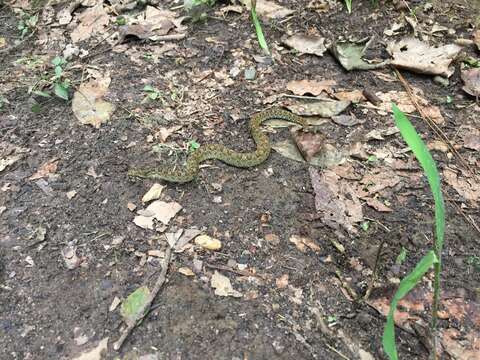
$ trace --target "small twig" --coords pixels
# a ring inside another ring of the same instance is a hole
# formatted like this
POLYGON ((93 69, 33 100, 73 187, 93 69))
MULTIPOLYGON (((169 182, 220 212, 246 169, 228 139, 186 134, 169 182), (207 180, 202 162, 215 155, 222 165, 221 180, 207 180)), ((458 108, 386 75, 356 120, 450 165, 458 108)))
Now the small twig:
POLYGON ((382 241, 379 246, 376 255, 375 262, 372 276, 363 299, 365 301, 367 301, 370 295, 373 288, 378 275, 378 265, 380 261, 381 255, 382 250, 385 243, 385 238, 383 238, 382 241))
POLYGON ((247 276, 257 277, 263 279, 264 279, 264 276, 247 271, 243 270, 237 270, 227 266, 222 265, 218 265, 207 263, 205 263, 205 266, 214 269, 222 270, 227 271, 238 274, 238 275, 247 276))
MULTIPOLYGON (((171 259, 172 248, 168 246, 166 251, 164 260, 162 265, 162 269, 158 277, 147 301, 144 307, 145 310, 149 309, 160 289, 165 282, 167 273, 171 259)), ((121 347, 128 336, 136 326, 136 325, 140 323, 149 311, 142 311, 138 319, 128 324, 126 328, 122 333, 118 341, 114 343, 113 348, 118 351, 121 347)))
POLYGON ((332 351, 338 355, 342 358, 346 360, 350 360, 351 359, 341 353, 336 349, 332 347, 332 346, 327 343, 325 345, 332 351))

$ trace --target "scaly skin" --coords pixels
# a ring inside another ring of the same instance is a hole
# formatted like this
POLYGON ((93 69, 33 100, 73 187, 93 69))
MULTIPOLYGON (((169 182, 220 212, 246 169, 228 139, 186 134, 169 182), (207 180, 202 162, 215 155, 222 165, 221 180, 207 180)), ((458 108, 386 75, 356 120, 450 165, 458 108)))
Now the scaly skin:
POLYGON ((278 119, 289 121, 306 127, 308 126, 305 120, 299 116, 278 108, 274 108, 255 114, 250 120, 249 126, 251 134, 255 142, 257 147, 254 152, 247 152, 243 153, 232 150, 220 144, 207 144, 202 146, 187 158, 186 166, 180 169, 176 169, 169 167, 164 167, 145 169, 130 169, 127 174, 132 177, 151 179, 158 179, 178 183, 185 183, 193 180, 196 176, 198 172, 200 163, 209 159, 216 159, 233 166, 241 168, 253 167, 262 163, 268 158, 271 151, 271 146, 268 137, 261 131, 260 126, 265 120, 278 119))

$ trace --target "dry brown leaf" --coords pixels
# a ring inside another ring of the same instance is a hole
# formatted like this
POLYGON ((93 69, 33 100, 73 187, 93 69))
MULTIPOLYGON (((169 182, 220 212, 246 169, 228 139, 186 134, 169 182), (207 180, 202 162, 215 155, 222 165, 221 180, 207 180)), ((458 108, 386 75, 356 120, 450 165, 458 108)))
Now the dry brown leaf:
POLYGON ((88 39, 93 35, 97 33, 103 33, 108 25, 109 23, 109 17, 104 7, 102 1, 95 6, 87 9, 81 13, 78 17, 79 22, 77 27, 72 31, 70 35, 73 43, 88 39))
POLYGON ((349 101, 324 100, 322 101, 317 101, 306 103, 298 104, 294 104, 287 106, 289 110, 296 114, 303 116, 311 116, 330 117, 342 113, 352 103, 349 101))
POLYGON ((219 296, 223 296, 242 297, 241 293, 233 289, 233 288, 229 279, 225 276, 221 274, 217 271, 215 271, 211 278, 211 286, 215 289, 214 293, 219 296))
MULTIPOLYGON (((256 11, 258 15, 266 17, 272 19, 280 19, 290 15, 294 13, 294 10, 289 9, 279 5, 272 1, 262 0, 256 0, 256 11)), ((251 0, 240 0, 241 3, 246 6, 250 12, 251 6, 251 0)))
POLYGON ((208 250, 217 250, 221 249, 222 245, 221 241, 208 235, 201 235, 196 237, 194 241, 196 245, 208 250))
POLYGON ((362 205, 356 193, 346 180, 341 179, 337 174, 330 170, 325 170, 320 173, 314 168, 309 169, 312 184, 315 194, 315 207, 322 217, 323 222, 327 225, 335 229, 341 226, 351 233, 357 233, 357 229, 353 226, 363 219, 362 205))
POLYGON ((390 43, 387 48, 388 51, 393 58, 391 64, 396 67, 409 70, 418 73, 448 77, 455 71, 449 68, 450 63, 454 60, 461 50, 460 46, 453 44, 446 45, 437 47, 433 47, 415 38, 406 38, 394 43, 390 43))
POLYGON ((480 183, 476 182, 473 178, 467 178, 459 177, 455 171, 448 169, 443 170, 443 175, 446 182, 455 189, 458 194, 462 196, 465 200, 470 201, 477 202, 480 198, 480 183))
POLYGON ((96 128, 100 128, 101 124, 102 124, 109 120, 115 109, 114 105, 101 99, 107 91, 111 80, 109 75, 107 75, 102 78, 91 79, 86 83, 81 84, 78 91, 75 91, 72 102, 72 109, 74 114, 80 123, 94 126, 96 128))
POLYGON ((476 45, 478 50, 480 51, 480 30, 476 30, 473 35, 473 40, 476 45))
POLYGON ((366 198, 366 203, 371 207, 380 212, 392 212, 393 210, 377 199, 375 198, 366 198))
POLYGON ((336 80, 324 80, 320 81, 314 80, 304 80, 296 80, 290 81, 287 85, 287 89, 296 95, 301 95, 310 94, 314 96, 317 96, 324 92, 328 94, 332 94, 334 92, 332 87, 336 85, 336 80))
POLYGON ((34 180, 42 178, 47 177, 50 175, 55 173, 57 169, 58 163, 58 159, 54 158, 56 159, 52 159, 45 163, 41 165, 39 169, 31 176, 30 176, 29 180, 34 180))
POLYGON ((480 130, 475 128, 470 128, 469 131, 464 134, 463 139, 464 144, 462 145, 466 148, 473 150, 480 151, 480 130))
POLYGON ((463 69, 461 72, 461 77, 464 83, 463 90, 470 95, 477 97, 480 97, 480 68, 474 68, 470 69, 463 69))
POLYGON ((324 54, 327 49, 325 43, 325 38, 317 36, 310 35, 306 35, 298 34, 299 35, 294 35, 286 39, 284 42, 289 47, 294 49, 303 54, 311 54, 316 55, 320 57, 324 54))
POLYGON ((159 199, 163 190, 166 187, 156 183, 144 194, 142 198, 142 202, 145 203, 150 202, 150 201, 159 199))
POLYGON ((283 275, 275 280, 275 281, 277 288, 282 289, 287 287, 288 286, 289 276, 288 274, 285 274, 283 275))
POLYGON ((294 131, 293 134, 294 139, 298 148, 302 154, 305 159, 309 162, 313 159, 313 157, 319 153, 322 149, 324 145, 325 140, 325 136, 320 133, 313 133, 301 131, 294 131))
POLYGON ((354 90, 352 91, 343 91, 335 92, 334 96, 335 96, 336 99, 345 101, 349 101, 355 104, 361 102, 366 101, 366 99, 361 90, 354 90))
POLYGON ((299 251, 305 252, 307 247, 317 253, 320 251, 320 248, 313 239, 304 236, 296 235, 292 235, 289 240, 291 242, 296 246, 299 251))

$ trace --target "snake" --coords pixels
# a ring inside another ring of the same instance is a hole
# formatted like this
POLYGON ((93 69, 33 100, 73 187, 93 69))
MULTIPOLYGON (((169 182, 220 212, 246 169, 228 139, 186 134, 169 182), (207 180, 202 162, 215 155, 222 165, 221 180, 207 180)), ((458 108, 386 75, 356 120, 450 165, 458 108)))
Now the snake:
POLYGON ((263 122, 274 119, 283 120, 295 123, 305 128, 309 125, 302 117, 280 108, 271 108, 255 114, 250 118, 249 127, 251 135, 256 144, 256 150, 251 152, 237 152, 221 144, 216 143, 206 144, 201 146, 187 157, 185 166, 178 168, 173 166, 169 166, 146 168, 133 168, 128 171, 128 176, 135 178, 162 180, 175 183, 186 183, 195 179, 199 171, 200 164, 206 160, 213 159, 219 160, 229 165, 239 168, 247 168, 259 165, 266 161, 270 154, 271 150, 271 145, 268 137, 262 131, 260 127, 263 122))

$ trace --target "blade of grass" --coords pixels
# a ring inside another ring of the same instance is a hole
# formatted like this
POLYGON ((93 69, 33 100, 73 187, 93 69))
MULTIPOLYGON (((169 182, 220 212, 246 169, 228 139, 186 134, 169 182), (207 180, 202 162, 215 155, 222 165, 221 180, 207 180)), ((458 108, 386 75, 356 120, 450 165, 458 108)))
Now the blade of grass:
POLYGON ((252 0, 251 3, 251 13, 253 24, 254 24, 257 37, 260 46, 267 55, 271 55, 271 54, 264 36, 261 25, 257 16, 256 11, 256 0, 252 0))
POLYGON ((434 264, 439 263, 433 250, 430 250, 417 264, 413 271, 400 282, 399 287, 394 296, 391 302, 390 309, 388 314, 383 336, 383 346, 386 353, 391 360, 398 360, 398 356, 396 348, 395 339, 394 318, 394 314, 398 303, 410 290, 414 288, 424 275, 431 267, 434 264))
POLYGON ((438 307, 440 296, 441 255, 444 241, 445 219, 445 211, 444 202, 441 190, 440 177, 434 161, 430 153, 413 126, 403 112, 392 102, 392 109, 396 125, 399 129, 403 138, 411 149, 422 167, 424 172, 427 177, 434 200, 435 206, 435 237, 433 253, 433 257, 431 256, 432 250, 419 262, 413 272, 409 274, 406 278, 402 280, 392 302, 384 333, 383 340, 384 348, 390 359, 398 359, 395 343, 393 323, 393 314, 396 308, 397 302, 410 291, 421 278, 431 265, 434 265, 434 294, 432 310, 432 326, 434 359, 436 357, 436 341, 435 332, 438 316, 438 307), (415 283, 409 282, 416 279, 415 283), (409 283, 403 283, 408 279, 409 283))
POLYGON ((350 14, 352 10, 352 1, 354 0, 344 0, 345 4, 347 8, 348 13, 350 14))

